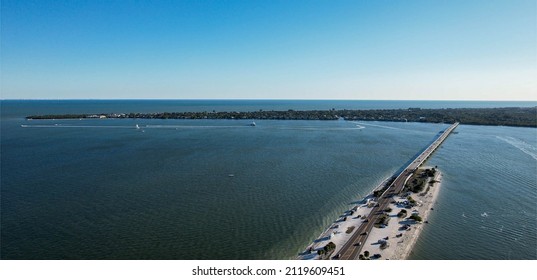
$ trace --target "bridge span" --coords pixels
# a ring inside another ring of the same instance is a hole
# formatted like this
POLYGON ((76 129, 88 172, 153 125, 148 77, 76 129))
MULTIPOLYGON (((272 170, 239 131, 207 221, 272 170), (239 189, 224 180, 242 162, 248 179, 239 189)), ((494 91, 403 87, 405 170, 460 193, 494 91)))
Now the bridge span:
POLYGON ((340 255, 339 259, 348 260, 353 260, 358 258, 358 256, 367 240, 368 236, 374 225, 379 215, 383 214, 383 209, 385 209, 389 206, 392 195, 397 195, 402 191, 406 183, 411 176, 430 156, 445 140, 450 134, 459 124, 458 122, 453 124, 448 128, 433 142, 406 167, 401 171, 393 181, 379 197, 377 202, 377 206, 371 211, 366 220, 367 222, 362 223, 358 229, 354 231, 352 237, 335 253, 340 255))

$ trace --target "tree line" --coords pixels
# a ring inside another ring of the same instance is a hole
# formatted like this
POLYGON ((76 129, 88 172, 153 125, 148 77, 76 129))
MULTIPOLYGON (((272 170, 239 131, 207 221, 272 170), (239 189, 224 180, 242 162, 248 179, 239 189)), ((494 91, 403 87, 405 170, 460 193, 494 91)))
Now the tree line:
POLYGON ((262 110, 247 112, 174 112, 152 113, 133 113, 77 114, 28 116, 27 119, 72 119, 95 118, 128 118, 151 119, 231 119, 286 120, 336 120, 341 119, 359 121, 386 121, 409 122, 446 123, 460 122, 461 124, 480 125, 497 125, 531 127, 537 127, 537 107, 507 107, 505 108, 457 108, 435 109, 423 109, 419 108, 370 110, 338 110, 334 109, 326 110, 316 110, 298 111, 294 110, 280 111, 266 111, 262 110))

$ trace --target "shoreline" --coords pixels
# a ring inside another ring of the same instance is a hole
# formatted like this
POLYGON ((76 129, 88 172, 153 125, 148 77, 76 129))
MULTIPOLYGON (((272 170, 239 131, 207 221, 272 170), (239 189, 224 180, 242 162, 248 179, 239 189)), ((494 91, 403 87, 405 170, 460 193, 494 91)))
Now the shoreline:
MULTIPOLYGON (((434 177, 427 180, 425 184, 428 185, 431 180, 437 181, 431 186, 429 191, 426 195, 422 196, 419 194, 412 194, 413 198, 420 202, 420 205, 412 208, 412 211, 417 211, 424 221, 420 223, 412 222, 408 222, 408 219, 401 219, 396 217, 392 218, 397 220, 398 223, 393 223, 396 221, 391 221, 389 226, 384 229, 379 229, 375 228, 368 239, 375 240, 380 239, 384 236, 389 236, 391 240, 389 248, 384 249, 380 249, 380 246, 374 246, 371 244, 366 244, 370 247, 365 247, 364 250, 369 249, 371 255, 376 254, 381 254, 383 259, 403 260, 408 259, 413 252, 414 247, 425 226, 430 224, 428 219, 431 212, 435 211, 434 206, 438 197, 439 192, 441 188, 443 175, 440 171, 437 171, 434 177), (409 231, 403 230, 400 230, 399 225, 408 224, 411 226, 409 231), (403 233, 402 237, 397 238, 396 235, 403 233)), ((404 199, 398 198, 397 201, 404 201, 404 199)), ((401 208, 396 208, 396 212, 401 208)))
MULTIPOLYGON (((428 218, 430 214, 434 209, 442 183, 442 173, 438 170, 433 177, 428 177, 424 184, 428 187, 430 181, 435 180, 428 191, 425 195, 421 195, 426 191, 409 195, 419 203, 409 209, 405 209, 406 196, 394 196, 392 204, 389 205, 393 210, 389 213, 390 219, 387 226, 383 228, 374 227, 369 234, 363 245, 361 252, 369 251, 369 256, 377 256, 370 259, 380 259, 401 260, 408 259, 424 226, 429 224, 428 218), (423 222, 416 222, 407 218, 413 213, 417 213, 423 220, 423 222), (397 217, 397 214, 402 208, 409 212, 406 217, 402 218, 397 217), (383 249, 379 248, 382 242, 387 242, 389 246, 383 249), (410 226, 408 230, 403 228, 406 225, 410 226)), ((354 233, 364 221, 362 217, 368 216, 370 212, 374 210, 376 202, 373 195, 374 191, 382 188, 391 177, 381 183, 362 199, 353 207, 346 211, 325 230, 298 255, 297 260, 321 260, 323 258, 316 252, 331 242, 336 245, 336 249, 323 259, 331 259, 333 256, 337 256, 343 245, 349 241, 354 233)), ((422 167, 421 169, 430 168, 428 167, 422 167)))
MULTIPOLYGON (((315 251, 325 246, 331 241, 336 243, 336 249, 341 247, 350 237, 350 234, 347 239, 342 239, 340 233, 337 229, 339 229, 342 223, 346 224, 350 227, 354 226, 356 230, 362 221, 361 219, 357 218, 358 215, 366 217, 370 213, 372 208, 364 208, 368 200, 374 200, 373 192, 382 188, 392 178, 390 177, 381 182, 377 187, 373 188, 366 196, 359 200, 349 203, 356 205, 346 211, 333 222, 313 241, 309 245, 305 247, 306 249, 298 255, 297 260, 305 260, 320 259, 318 255, 314 252, 309 254, 305 254, 310 247, 315 251), (342 221, 343 217, 348 217, 348 212, 357 207, 355 217, 348 221, 342 221), (359 222, 352 220, 359 220, 359 222)), ((346 228, 341 227, 341 230, 346 230, 346 228)))
POLYGON ((291 110, 283 111, 265 110, 241 112, 236 111, 224 112, 211 111, 197 112, 169 112, 147 113, 126 113, 64 114, 36 115, 26 116, 26 120, 71 119, 106 119, 110 118, 117 119, 223 119, 246 120, 328 120, 369 121, 411 122, 440 123, 452 123, 457 122, 470 125, 486 125, 528 127, 537 127, 537 122, 534 117, 537 112, 537 107, 507 107, 503 108, 470 108, 426 109, 417 108, 399 109, 382 109, 348 110, 344 109, 316 110, 291 110), (511 121, 497 120, 498 115, 509 116, 511 121))

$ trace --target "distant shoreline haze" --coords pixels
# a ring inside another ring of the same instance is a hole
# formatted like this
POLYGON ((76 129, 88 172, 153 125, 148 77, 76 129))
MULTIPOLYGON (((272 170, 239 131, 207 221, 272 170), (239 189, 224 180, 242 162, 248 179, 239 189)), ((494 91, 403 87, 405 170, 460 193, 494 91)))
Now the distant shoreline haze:
POLYGON ((338 110, 334 108, 327 110, 297 110, 289 109, 285 111, 263 110, 242 112, 234 111, 219 112, 215 110, 199 112, 170 112, 148 113, 107 113, 85 114, 31 115, 25 118, 29 119, 98 119, 109 118, 150 119, 225 119, 294 120, 336 120, 341 119, 359 121, 387 121, 441 123, 453 123, 458 122, 462 124, 481 125, 496 125, 530 127, 537 127, 537 107, 478 108, 424 109, 416 107, 407 109, 355 110, 338 110))
MULTIPOLYGON (((486 104, 493 105, 494 103, 501 104, 517 104, 512 107, 530 107, 537 106, 537 100, 455 100, 438 100, 432 99, 428 100, 422 99, 309 99, 291 98, 287 99, 275 98, 0 98, 0 102, 30 102, 34 101, 55 102, 78 102, 82 101, 103 102, 108 102, 112 101, 123 102, 150 101, 162 102, 164 101, 181 102, 206 102, 217 101, 240 102, 348 102, 352 103, 357 102, 363 102, 367 103, 371 102, 404 103, 430 103, 461 104, 465 103, 486 104)), ((499 106, 503 108, 507 106, 499 106)))

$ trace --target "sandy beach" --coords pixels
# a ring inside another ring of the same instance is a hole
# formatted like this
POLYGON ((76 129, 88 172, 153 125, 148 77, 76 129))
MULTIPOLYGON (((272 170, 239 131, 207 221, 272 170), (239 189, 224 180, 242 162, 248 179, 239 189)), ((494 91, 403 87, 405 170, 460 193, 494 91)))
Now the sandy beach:
MULTIPOLYGON (((405 204, 408 201, 407 196, 394 196, 392 204, 390 204, 391 212, 389 213, 390 219, 387 226, 383 228, 374 227, 369 234, 367 239, 362 248, 361 255, 367 250, 371 259, 383 259, 400 260, 408 258, 424 226, 429 226, 428 217, 431 211, 434 211, 434 205, 441 187, 442 175, 438 169, 434 176, 426 179, 425 186, 431 186, 425 195, 425 190, 419 193, 411 193, 410 196, 418 203, 409 209, 405 204), (423 222, 416 222, 408 217, 414 213, 418 214, 421 217, 423 222), (402 208, 406 210, 408 214, 402 218, 396 216, 402 208), (386 242, 388 246, 381 250, 381 244, 386 242), (434 180, 434 184, 429 185, 430 180, 434 180)), ((322 259, 316 252, 331 242, 336 245, 336 249, 326 258, 331 258, 337 255, 340 248, 345 244, 364 221, 364 217, 368 216, 370 212, 374 209, 373 195, 371 194, 364 198, 344 213, 333 223, 315 240, 307 247, 305 252, 299 255, 298 259, 304 260, 315 259, 322 259)), ((376 189, 381 188, 384 182, 375 188, 376 189)))
MULTIPOLYGON (((424 227, 429 226, 428 216, 434 209, 435 202, 441 188, 442 174, 438 170, 433 178, 429 178, 429 180, 435 180, 428 193, 422 196, 422 193, 411 195, 419 204, 411 209, 406 209, 409 213, 406 218, 398 218, 397 213, 404 207, 398 206, 392 207, 394 210, 390 214, 391 220, 386 228, 374 228, 371 232, 361 252, 369 251, 371 256, 379 253, 382 257, 379 259, 387 259, 400 260, 407 259, 412 251, 413 247, 424 227), (418 223, 408 218, 412 213, 418 213, 424 222, 418 223), (384 239, 388 242, 389 247, 381 250, 379 241, 384 239), (410 226, 408 230, 402 229, 405 224, 410 226), (387 236, 389 239, 385 239, 387 236)), ((408 199, 401 197, 395 197, 396 202, 403 202, 408 199)), ((426 181, 427 186, 429 181, 426 181)))

